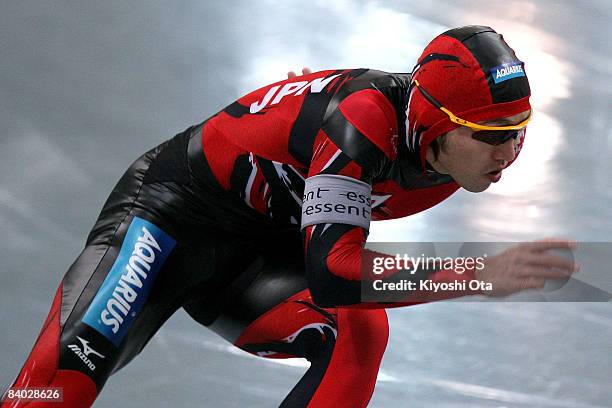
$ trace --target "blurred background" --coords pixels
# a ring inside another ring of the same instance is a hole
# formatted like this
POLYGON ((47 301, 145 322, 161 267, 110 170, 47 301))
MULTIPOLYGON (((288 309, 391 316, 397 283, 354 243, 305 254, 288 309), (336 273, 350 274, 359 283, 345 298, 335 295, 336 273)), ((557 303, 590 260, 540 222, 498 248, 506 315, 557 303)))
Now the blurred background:
MULTIPOLYGON (((213 113, 248 91, 285 77, 287 70, 367 67, 396 72, 409 72, 425 45, 436 35, 452 27, 470 24, 488 25, 500 31, 525 65, 532 87, 535 112, 522 154, 497 185, 478 195, 462 192, 427 212, 405 219, 374 224, 370 239, 377 241, 516 241, 558 236, 589 242, 609 242, 612 229, 612 4, 607 0, 403 1, 238 1, 224 2, 174 1, 1 1, 0 8, 0 380, 2 390, 11 383, 34 343, 61 278, 79 252, 108 193, 129 164, 143 152, 213 113)), ((609 303, 488 303, 446 302, 390 311, 391 337, 370 407, 612 407, 612 310, 609 303)), ((181 310, 172 317, 136 360, 109 380, 96 407, 276 407, 305 371, 306 363, 300 360, 273 362, 248 356, 194 322, 181 310)))

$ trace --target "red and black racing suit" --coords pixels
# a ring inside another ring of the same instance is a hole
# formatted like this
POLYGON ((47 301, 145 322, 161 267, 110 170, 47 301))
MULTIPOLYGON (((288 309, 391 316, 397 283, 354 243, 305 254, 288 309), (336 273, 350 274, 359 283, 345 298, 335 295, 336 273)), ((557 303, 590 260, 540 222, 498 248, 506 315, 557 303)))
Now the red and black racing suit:
MULTIPOLYGON (((360 271, 367 231, 364 227, 338 223, 315 224, 299 231, 305 180, 320 174, 347 176, 371 185, 371 220, 403 218, 438 204, 459 188, 449 176, 423 170, 418 144, 405 138, 406 109, 410 76, 365 69, 323 71, 275 83, 244 96, 204 122, 191 127, 137 159, 114 188, 89 236, 83 251, 63 278, 42 331, 13 387, 64 387, 64 403, 57 406, 90 406, 108 378, 138 354, 163 323, 181 306, 194 318, 246 351, 269 358, 306 357, 312 366, 280 406, 285 407, 364 407, 371 397, 388 335, 385 303, 362 303, 360 299, 360 271)), ((441 281, 458 278, 453 271, 437 271, 420 277, 441 281)), ((3 406, 49 407, 54 404, 8 402, 3 406)), ((473 279, 473 271, 467 271, 462 279, 473 279)))

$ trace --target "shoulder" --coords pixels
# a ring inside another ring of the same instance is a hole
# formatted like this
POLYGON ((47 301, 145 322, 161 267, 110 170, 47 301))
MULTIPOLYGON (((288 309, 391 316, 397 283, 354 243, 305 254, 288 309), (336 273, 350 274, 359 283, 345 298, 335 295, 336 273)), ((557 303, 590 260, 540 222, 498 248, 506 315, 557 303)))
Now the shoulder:
POLYGON ((330 139, 351 158, 363 166, 371 167, 372 162, 378 162, 395 159, 397 155, 398 133, 398 118, 396 109, 388 98, 378 90, 370 88, 365 88, 348 93, 327 116, 323 124, 323 129, 330 139))

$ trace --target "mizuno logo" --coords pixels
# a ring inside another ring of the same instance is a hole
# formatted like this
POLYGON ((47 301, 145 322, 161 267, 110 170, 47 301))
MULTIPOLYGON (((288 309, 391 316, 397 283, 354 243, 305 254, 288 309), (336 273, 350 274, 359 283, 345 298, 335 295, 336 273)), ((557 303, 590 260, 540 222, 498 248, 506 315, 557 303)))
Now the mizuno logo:
POLYGON ((89 359, 90 353, 100 358, 105 358, 102 354, 96 351, 91 347, 89 345, 89 341, 77 336, 77 339, 81 342, 82 348, 75 344, 68 345, 68 348, 74 352, 85 364, 93 372, 96 368, 95 364, 89 359))
POLYGON ((253 114, 258 112, 268 105, 274 105, 279 103, 285 96, 293 94, 295 96, 302 95, 309 87, 311 93, 319 93, 333 80, 341 74, 337 74, 326 78, 322 77, 316 78, 310 82, 306 81, 302 81, 286 83, 283 87, 277 85, 270 88, 261 101, 255 102, 250 105, 250 113, 253 114))
POLYGON ((83 318, 84 322, 102 334, 118 346, 127 331, 137 317, 151 290, 157 274, 176 243, 176 241, 155 225, 143 219, 135 217, 127 232, 122 246, 116 260, 83 318))
POLYGON ((88 345, 90 341, 85 340, 77 335, 77 338, 81 341, 83 353, 87 356, 91 354, 93 354, 101 358, 105 358, 104 356, 96 351, 88 345))

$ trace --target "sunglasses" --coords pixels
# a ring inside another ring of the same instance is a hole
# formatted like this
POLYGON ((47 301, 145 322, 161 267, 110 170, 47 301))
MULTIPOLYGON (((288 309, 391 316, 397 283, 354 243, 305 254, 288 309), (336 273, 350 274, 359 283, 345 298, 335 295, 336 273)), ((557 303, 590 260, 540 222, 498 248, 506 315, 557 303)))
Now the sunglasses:
POLYGON ((520 141, 525 133, 525 128, 518 130, 492 130, 474 131, 471 135, 473 139, 495 146, 500 145, 506 142, 511 139, 518 140, 520 141))
POLYGON ((439 109, 447 115, 451 122, 467 127, 473 130, 472 138, 479 141, 492 145, 499 145, 504 143, 510 139, 520 139, 524 134, 526 126, 533 116, 531 115, 519 124, 504 126, 491 126, 474 123, 458 117, 447 109, 420 86, 418 81, 414 79, 414 83, 424 97, 434 106, 439 109))

